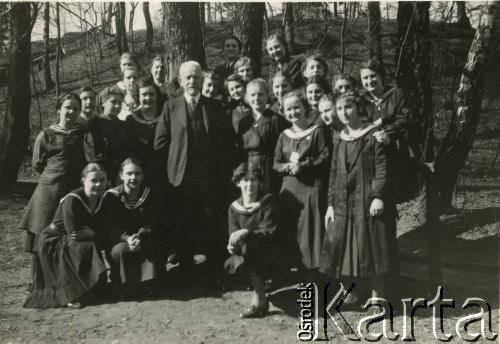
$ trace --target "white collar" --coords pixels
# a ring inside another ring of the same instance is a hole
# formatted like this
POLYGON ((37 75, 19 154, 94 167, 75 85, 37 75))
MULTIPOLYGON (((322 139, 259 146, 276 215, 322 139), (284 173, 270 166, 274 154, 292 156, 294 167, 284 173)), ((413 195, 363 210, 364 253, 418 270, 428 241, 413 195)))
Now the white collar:
POLYGON ((247 208, 242 205, 237 201, 239 200, 235 200, 231 205, 233 208, 241 213, 247 214, 251 214, 262 207, 263 203, 271 196, 270 194, 266 194, 259 200, 255 202, 252 202, 249 208, 247 208))
POLYGON ((65 196, 60 200, 60 204, 61 204, 65 201, 64 200, 70 197, 73 197, 79 200, 84 207, 88 212, 89 214, 93 215, 97 213, 100 209, 102 205, 103 199, 103 197, 100 197, 96 206, 95 209, 91 209, 89 205, 87 203, 81 196, 76 193, 72 192, 71 192, 65 196))
POLYGON ((370 131, 376 127, 378 126, 374 123, 370 125, 359 131, 353 135, 353 134, 348 133, 347 128, 346 128, 341 131, 339 136, 342 140, 347 141, 353 141, 363 136, 370 131))
POLYGON ((319 125, 314 125, 300 132, 295 132, 290 128, 284 130, 284 134, 290 138, 295 139, 301 139, 311 134, 318 126, 319 125))
POLYGON ((198 105, 201 95, 201 93, 199 93, 195 96, 194 97, 186 93, 184 93, 184 97, 187 103, 190 104, 194 98, 195 103, 198 105))

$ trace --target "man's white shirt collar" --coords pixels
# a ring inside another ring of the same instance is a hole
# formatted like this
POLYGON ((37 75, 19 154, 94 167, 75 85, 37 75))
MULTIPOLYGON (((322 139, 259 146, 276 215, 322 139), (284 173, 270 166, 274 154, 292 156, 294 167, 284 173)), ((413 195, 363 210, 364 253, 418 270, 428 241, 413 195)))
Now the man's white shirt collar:
POLYGON ((192 99, 194 99, 196 104, 198 104, 200 99, 201 93, 199 93, 195 96, 194 97, 186 93, 184 93, 184 97, 185 97, 187 103, 190 104, 192 103, 192 99))

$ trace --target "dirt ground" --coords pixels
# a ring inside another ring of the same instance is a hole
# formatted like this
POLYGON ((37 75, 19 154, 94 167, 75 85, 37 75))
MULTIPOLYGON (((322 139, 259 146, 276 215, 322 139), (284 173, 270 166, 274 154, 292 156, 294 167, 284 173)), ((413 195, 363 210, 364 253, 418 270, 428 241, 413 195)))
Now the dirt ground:
MULTIPOLYGON (((296 302, 298 294, 293 285, 271 293, 270 298, 272 305, 270 315, 262 319, 242 320, 238 318, 239 313, 248 306, 250 291, 232 290, 223 293, 195 285, 186 286, 183 290, 159 297, 137 301, 98 304, 78 310, 60 309, 38 310, 21 308, 29 280, 29 258, 22 248, 23 234, 16 228, 27 202, 27 197, 0 197, 0 343, 214 343, 235 342, 262 343, 273 342, 282 343, 299 342, 296 338, 299 308, 296 302)), ((443 219, 443 261, 460 264, 477 263, 476 267, 468 270, 451 268, 445 263, 443 270, 444 297, 456 299, 455 309, 445 309, 444 330, 455 335, 454 342, 463 342, 455 333, 455 325, 459 317, 476 312, 475 308, 464 310, 460 308, 467 297, 481 297, 491 305, 493 314, 492 325, 493 331, 498 333, 498 244, 500 213, 500 187, 494 179, 467 177, 456 199, 457 210, 443 219)), ((408 205, 400 209, 399 235, 400 251, 406 255, 425 258, 425 236, 423 232, 415 229, 413 207, 408 205)), ((402 266, 403 279, 399 287, 403 296, 413 298, 431 296, 428 300, 432 299, 436 292, 427 282, 426 264, 416 261, 403 261, 402 266)), ((432 333, 432 309, 418 310, 415 326, 415 338, 418 343, 430 343, 437 342, 432 333)), ((349 342, 336 328, 330 319, 327 324, 330 341, 349 342)), ((342 312, 351 325, 355 324, 366 314, 361 309, 342 312)), ((393 301, 396 313, 394 328, 397 333, 402 331, 401 301, 393 301)), ((374 325, 372 333, 377 331, 379 325, 374 325)), ((332 286, 329 295, 333 296, 334 291, 332 286)), ((470 331, 479 327, 475 323, 470 331)))

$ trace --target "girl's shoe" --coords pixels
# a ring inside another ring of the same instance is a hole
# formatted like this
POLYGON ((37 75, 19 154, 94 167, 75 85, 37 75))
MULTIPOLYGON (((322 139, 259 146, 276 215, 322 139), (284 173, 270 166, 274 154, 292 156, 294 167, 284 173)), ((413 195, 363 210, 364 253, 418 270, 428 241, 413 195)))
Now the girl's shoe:
POLYGON ((268 312, 269 310, 269 302, 266 301, 266 303, 260 306, 255 306, 253 305, 248 309, 244 312, 240 314, 240 318, 244 319, 249 318, 257 318, 265 316, 268 312))
POLYGON ((73 309, 80 309, 82 308, 82 304, 79 302, 70 302, 66 304, 66 308, 73 309))

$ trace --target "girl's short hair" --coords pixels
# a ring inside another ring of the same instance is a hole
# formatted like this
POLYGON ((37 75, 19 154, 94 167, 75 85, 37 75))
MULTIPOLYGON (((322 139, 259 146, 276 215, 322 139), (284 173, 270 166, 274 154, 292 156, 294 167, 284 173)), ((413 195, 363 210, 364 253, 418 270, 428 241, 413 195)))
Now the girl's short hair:
POLYGON ((239 68, 249 64, 255 76, 256 70, 255 65, 253 61, 250 57, 244 56, 242 57, 241 57, 235 62, 234 67, 234 72, 237 73, 239 68))
POLYGON ((280 110, 284 111, 284 110, 283 106, 286 100, 287 99, 293 97, 297 97, 302 104, 305 109, 306 113, 306 117, 308 116, 309 112, 309 106, 306 98, 304 95, 304 93, 299 90, 292 90, 284 95, 282 99, 281 105, 282 109, 280 110))
POLYGON ((139 79, 137 83, 137 88, 151 87, 155 88, 155 92, 157 92, 156 85, 153 78, 151 76, 147 76, 139 79))
POLYGON ((334 104, 335 104, 335 98, 329 93, 325 94, 320 98, 320 99, 318 103, 319 105, 319 103, 328 101, 334 104))
POLYGON ((138 158, 134 156, 130 156, 123 160, 123 161, 120 165, 119 169, 119 173, 122 173, 125 166, 130 164, 135 165, 140 167, 143 173, 144 173, 144 166, 142 161, 138 158))
POLYGON ((165 64, 165 61, 162 55, 158 54, 157 54, 152 57, 151 62, 149 68, 151 68, 156 61, 161 62, 163 64, 165 64))
POLYGON ((56 110, 60 110, 64 101, 69 100, 75 100, 79 104, 80 110, 82 103, 80 98, 78 94, 72 93, 67 93, 59 97, 56 103, 56 110))
POLYGON ((95 96, 97 96, 97 92, 89 85, 84 85, 79 88, 78 93, 81 94, 85 92, 90 92, 94 93, 95 96))
POLYGON ((236 185, 243 179, 247 178, 251 176, 255 177, 259 182, 262 182, 263 178, 263 177, 259 169, 255 168, 253 165, 246 162, 241 164, 233 171, 232 180, 232 182, 236 185))
POLYGON ((246 96, 247 90, 252 86, 257 86, 264 90, 264 93, 269 96, 270 92, 270 88, 268 83, 262 78, 257 78, 252 80, 247 83, 246 88, 245 96, 246 96))
POLYGON ((107 101, 107 100, 113 96, 121 96, 123 99, 124 95, 119 86, 113 85, 103 89, 99 94, 99 99, 101 104, 102 104, 107 101))
POLYGON ((302 62, 301 70, 301 74, 303 74, 306 69, 309 62, 310 61, 316 61, 321 64, 325 72, 324 77, 328 72, 328 65, 321 55, 317 54, 314 54, 307 56, 303 63, 302 62))
POLYGON ((84 167, 81 173, 81 177, 84 178, 90 173, 93 172, 103 172, 106 176, 107 179, 107 173, 104 167, 100 163, 94 162, 90 162, 84 167))
POLYGON ((363 118, 367 118, 368 116, 367 105, 368 107, 368 102, 365 98, 361 96, 356 92, 354 92, 350 91, 339 95, 335 98, 335 103, 339 102, 339 101, 343 100, 347 102, 350 102, 356 105, 358 112, 358 116, 363 118))
POLYGON ((369 69, 375 71, 383 80, 385 77, 385 70, 383 64, 381 60, 374 56, 372 56, 367 60, 362 63, 360 69, 369 69))
POLYGON ((203 77, 204 79, 208 78, 213 79, 220 80, 220 75, 212 69, 208 69, 203 71, 203 77))
POLYGON ((328 82, 325 77, 317 76, 316 75, 308 78, 307 78, 305 83, 304 90, 310 85, 313 84, 317 84, 323 89, 324 93, 328 93, 329 91, 329 86, 328 82))
POLYGON ((224 50, 225 45, 228 40, 235 40, 237 42, 239 51, 243 50, 242 49, 242 44, 240 40, 236 37, 235 36, 231 36, 227 38, 226 38, 223 43, 223 47, 222 47, 224 50))
POLYGON ((133 66, 129 66, 127 67, 123 70, 123 74, 122 74, 124 78, 125 72, 131 71, 135 71, 138 77, 139 75, 139 69, 136 67, 133 66))
POLYGON ((239 74, 235 73, 231 74, 224 80, 224 89, 227 94, 229 93, 228 88, 229 81, 230 82, 237 82, 241 84, 245 87, 245 83, 239 74))
POLYGON ((290 53, 288 49, 288 44, 285 38, 279 34, 272 34, 266 39, 265 43, 266 49, 267 47, 268 42, 269 42, 273 40, 277 40, 280 44, 284 46, 285 54, 286 58, 287 56, 288 58, 290 53))
POLYGON ((279 78, 283 78, 291 85, 289 86, 293 86, 293 83, 291 78, 289 74, 285 72, 280 70, 275 73, 271 79, 271 85, 274 83, 275 79, 279 78))

